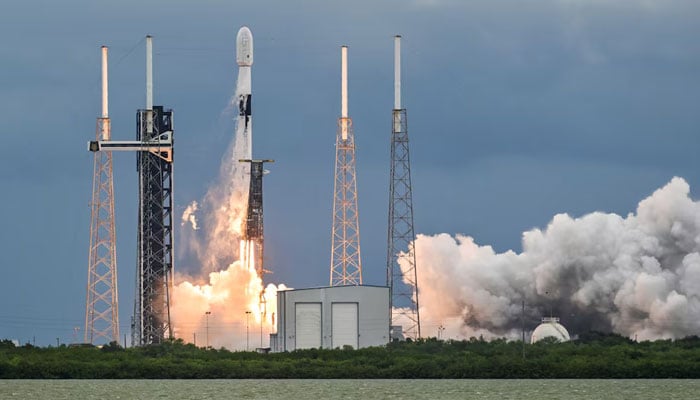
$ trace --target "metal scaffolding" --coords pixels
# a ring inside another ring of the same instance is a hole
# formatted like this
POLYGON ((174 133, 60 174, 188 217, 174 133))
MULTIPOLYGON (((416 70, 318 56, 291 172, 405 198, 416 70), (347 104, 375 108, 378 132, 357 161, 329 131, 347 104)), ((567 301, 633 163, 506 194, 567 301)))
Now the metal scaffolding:
MULTIPOLYGON (((95 153, 94 158, 93 186, 91 208, 90 242, 89 251, 84 339, 84 343, 94 343, 102 338, 106 343, 119 339, 117 272, 114 209, 112 157, 110 153, 95 153)), ((102 116, 97 119, 96 139, 109 141, 111 136, 107 102, 107 63, 108 49, 104 45, 102 49, 102 116)))
MULTIPOLYGON (((92 193, 89 255, 84 338, 85 343, 95 343, 101 339, 105 342, 119 341, 117 274, 113 185, 112 153, 94 153, 93 189, 92 193)), ((108 114, 107 60, 108 48, 104 45, 101 49, 102 55, 102 116, 97 119, 96 140, 111 140, 110 121, 108 114)))
POLYGON ((416 260, 414 244, 415 240, 411 180, 409 143, 406 110, 401 107, 400 94, 400 35, 395 40, 395 103, 392 114, 390 193, 388 228, 387 265, 387 284, 390 288, 391 297, 390 304, 392 338, 400 339, 402 335, 415 339, 420 337, 420 325, 416 260), (403 269, 399 264, 399 259, 403 260, 403 269))
MULTIPOLYGON (((137 293, 135 307, 136 343, 143 345, 160 343, 165 339, 172 337, 172 328, 170 318, 170 298, 173 282, 173 200, 172 147, 158 152, 148 152, 140 151, 137 155, 137 168, 139 175, 139 207, 137 240, 138 246, 137 275, 137 293)), ((137 141, 143 143, 156 142, 162 140, 172 145, 172 111, 164 111, 162 106, 154 106, 152 110, 138 110, 137 115, 137 141), (152 133, 147 132, 150 112, 152 115, 152 133)))
POLYGON ((263 160, 241 159, 240 162, 250 163, 250 182, 248 198, 248 205, 243 234, 243 254, 244 267, 248 269, 254 269, 257 275, 263 283, 263 290, 259 293, 261 309, 265 316, 267 312, 266 305, 266 301, 264 297, 265 274, 270 272, 265 268, 264 257, 264 232, 263 209, 263 176, 265 175, 264 164, 274 162, 274 160, 263 160))
POLYGON ((330 271, 330 286, 357 285, 362 285, 362 274, 360 250, 360 239, 357 197, 357 188, 355 166, 355 147, 352 120, 348 117, 347 108, 347 46, 341 46, 341 76, 341 116, 336 141, 336 151, 333 214, 332 239, 332 251, 330 271))

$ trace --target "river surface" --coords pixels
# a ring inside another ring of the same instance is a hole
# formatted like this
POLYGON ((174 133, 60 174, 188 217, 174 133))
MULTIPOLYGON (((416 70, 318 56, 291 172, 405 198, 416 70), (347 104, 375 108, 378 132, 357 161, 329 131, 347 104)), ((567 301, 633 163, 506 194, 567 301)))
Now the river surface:
POLYGON ((491 399, 495 400, 520 399, 694 399, 700 398, 700 380, 0 380, 0 399, 169 399, 304 399, 308 400, 337 399, 491 399))

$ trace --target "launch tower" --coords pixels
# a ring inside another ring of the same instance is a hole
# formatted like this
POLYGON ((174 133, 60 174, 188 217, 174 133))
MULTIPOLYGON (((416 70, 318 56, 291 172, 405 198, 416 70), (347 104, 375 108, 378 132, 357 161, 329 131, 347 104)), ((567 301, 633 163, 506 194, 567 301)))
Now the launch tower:
POLYGON ((133 151, 137 152, 137 169, 139 176, 136 287, 135 307, 132 322, 132 344, 137 345, 159 344, 165 339, 172 337, 172 328, 170 318, 170 297, 172 292, 173 276, 173 117, 172 110, 166 110, 161 106, 153 106, 152 51, 152 37, 146 36, 146 108, 137 112, 137 141, 110 141, 100 140, 89 143, 89 150, 94 152, 133 151))
POLYGON ((404 335, 415 339, 420 337, 420 325, 416 260, 414 244, 415 240, 410 165, 409 144, 406 109, 401 106, 401 86, 400 41, 401 37, 397 35, 394 40, 395 82, 395 98, 392 122, 391 148, 390 191, 389 216, 388 220, 387 285, 390 289, 390 306, 392 333, 392 338, 400 336, 400 328, 404 335), (398 262, 400 252, 404 265, 403 271, 398 262))
POLYGON ((332 251, 330 271, 330 286, 362 285, 362 275, 360 249, 360 238, 357 199, 357 190, 355 164, 355 147, 352 120, 348 116, 347 77, 347 46, 341 46, 341 116, 339 120, 339 128, 337 132, 334 191, 332 238, 332 251))
MULTIPOLYGON (((143 345, 160 343, 173 335, 170 320, 170 300, 173 282, 173 170, 172 147, 154 152, 137 152, 137 169, 139 176, 139 206, 137 240, 137 292, 134 311, 135 342, 143 345)), ((165 111, 162 106, 152 106, 148 103, 146 110, 137 110, 137 141, 142 143, 157 142, 161 140, 172 143, 173 120, 172 111, 165 111)))
POLYGON ((153 106, 152 53, 152 41, 149 35, 146 43, 147 50, 146 109, 137 111, 137 142, 143 144, 163 141, 171 146, 155 151, 142 151, 137 153, 137 169, 139 176, 139 207, 137 241, 137 289, 134 314, 135 342, 144 345, 160 343, 173 335, 170 317, 170 298, 173 282, 173 148, 173 117, 172 110, 165 111, 162 106, 153 106))
MULTIPOLYGON (((248 263, 247 268, 256 270, 257 274, 264 283, 264 274, 268 272, 264 267, 264 235, 263 212, 263 189, 264 163, 271 163, 275 160, 259 160, 243 159, 239 162, 245 162, 250 163, 250 181, 247 214, 243 231, 244 251, 245 257, 242 258, 248 263)), ((261 292, 261 302, 263 300, 261 292)))
MULTIPOLYGON (((92 195, 89 257, 84 339, 85 343, 94 343, 101 339, 106 342, 119 341, 117 274, 114 209, 112 155, 108 152, 95 152, 94 158, 93 191, 92 195)), ((101 49, 102 57, 102 115, 97 120, 96 140, 111 141, 111 125, 108 113, 108 48, 104 45, 101 49)))

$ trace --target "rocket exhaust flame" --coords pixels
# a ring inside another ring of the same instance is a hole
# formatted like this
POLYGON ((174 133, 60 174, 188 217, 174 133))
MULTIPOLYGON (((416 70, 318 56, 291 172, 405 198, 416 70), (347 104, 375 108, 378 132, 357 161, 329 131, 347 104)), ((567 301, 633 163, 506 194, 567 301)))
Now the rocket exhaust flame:
POLYGON ((433 236, 419 235, 415 243, 421 273, 419 279, 422 323, 424 330, 432 336, 440 330, 448 337, 464 338, 474 336, 519 338, 521 312, 521 302, 525 301, 529 330, 538 324, 540 318, 553 312, 573 334, 593 330, 610 331, 640 339, 679 338, 700 333, 700 203, 689 198, 690 186, 681 178, 673 178, 670 182, 639 203, 637 210, 626 217, 598 212, 575 218, 562 214, 556 215, 544 230, 534 229, 523 234, 523 252, 495 253, 491 247, 478 245, 469 236, 441 234, 433 236))
POLYGON ((182 253, 181 258, 194 260, 188 274, 179 274, 172 298, 172 317, 175 336, 187 342, 206 343, 215 348, 222 347, 238 350, 245 350, 249 341, 252 347, 267 346, 269 333, 274 331, 277 289, 285 289, 284 285, 277 286, 270 284, 265 287, 255 268, 255 254, 252 240, 244 240, 243 228, 248 205, 249 167, 237 160, 251 159, 252 131, 250 103, 252 52, 252 36, 249 29, 244 27, 239 32, 237 43, 237 58, 239 69, 237 89, 230 103, 239 105, 235 135, 226 154, 223 158, 217 182, 210 187, 201 202, 192 202, 183 215, 183 231, 180 236, 182 253), (198 212, 204 218, 196 218, 198 212), (256 333, 248 337, 247 332, 256 333))

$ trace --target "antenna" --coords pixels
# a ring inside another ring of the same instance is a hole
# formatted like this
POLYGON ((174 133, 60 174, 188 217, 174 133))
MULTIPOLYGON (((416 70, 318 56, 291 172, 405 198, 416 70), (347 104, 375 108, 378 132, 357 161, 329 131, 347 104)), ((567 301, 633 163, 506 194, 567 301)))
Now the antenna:
MULTIPOLYGON (((102 63, 101 61, 102 71, 101 69, 102 74, 101 78, 102 84, 102 118, 109 118, 108 107, 108 46, 101 46, 102 58, 102 63)), ((109 138, 104 138, 103 136, 103 140, 109 140, 109 138)))
POLYGON ((396 35, 394 39, 394 73, 395 77, 394 82, 394 109, 397 110, 401 109, 401 35, 396 35))
POLYGON ((146 37, 146 133, 153 133, 153 78, 152 55, 152 36, 148 35, 146 37))
POLYGON ((348 130, 348 95, 347 82, 348 78, 347 71, 347 46, 342 46, 341 49, 341 121, 340 119, 341 125, 342 140, 347 140, 348 130))
POLYGON ((347 46, 342 46, 341 49, 341 118, 348 118, 348 94, 347 83, 348 79, 347 66, 347 46))

